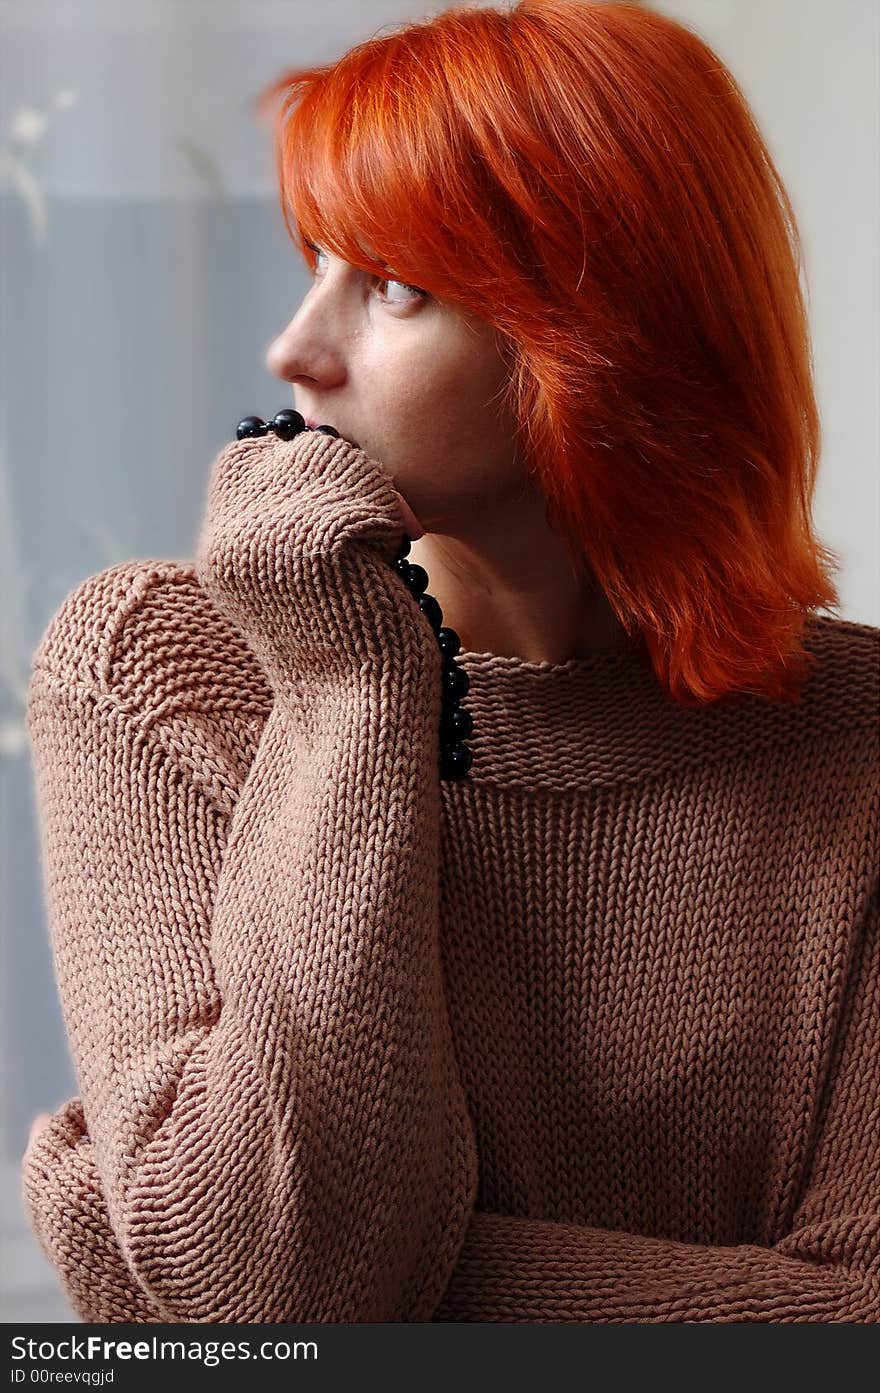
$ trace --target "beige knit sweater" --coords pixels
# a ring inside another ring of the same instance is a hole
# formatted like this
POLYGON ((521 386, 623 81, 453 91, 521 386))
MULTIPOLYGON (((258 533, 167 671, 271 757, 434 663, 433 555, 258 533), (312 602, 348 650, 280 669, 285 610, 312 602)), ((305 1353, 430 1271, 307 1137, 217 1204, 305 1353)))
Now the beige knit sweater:
POLYGON ((880 1315, 880 959, 878 945, 878 629, 827 617, 811 618, 807 641, 819 659, 797 706, 747 696, 722 707, 686 710, 667 699, 635 649, 551 664, 466 652, 474 763, 463 781, 438 779, 441 654, 429 622, 391 562, 402 536, 392 484, 379 465, 346 442, 311 433, 232 442, 216 456, 196 560, 117 564, 79 584, 56 612, 35 655, 28 706, 55 971, 80 1094, 60 1107, 30 1152, 22 1183, 29 1220, 77 1313, 91 1322, 878 1322, 880 1315))

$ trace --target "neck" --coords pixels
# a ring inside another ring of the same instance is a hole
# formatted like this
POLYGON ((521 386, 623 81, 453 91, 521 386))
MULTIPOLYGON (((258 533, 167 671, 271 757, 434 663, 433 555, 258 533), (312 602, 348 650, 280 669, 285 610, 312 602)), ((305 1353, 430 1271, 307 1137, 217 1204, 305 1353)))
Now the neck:
POLYGON ((557 533, 547 524, 541 499, 527 499, 493 515, 492 523, 472 527, 456 524, 455 531, 430 531, 412 544, 409 559, 423 566, 429 577, 428 591, 441 605, 444 625, 455 630, 465 651, 518 657, 527 661, 559 663, 595 652, 627 646, 630 641, 606 597, 585 568, 577 569, 557 533))

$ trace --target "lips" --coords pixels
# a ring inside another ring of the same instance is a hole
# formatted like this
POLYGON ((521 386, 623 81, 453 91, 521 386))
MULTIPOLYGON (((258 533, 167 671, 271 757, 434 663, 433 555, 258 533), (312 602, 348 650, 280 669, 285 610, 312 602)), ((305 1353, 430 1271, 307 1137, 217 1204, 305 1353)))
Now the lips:
POLYGON ((314 430, 323 425, 331 426, 340 438, 355 448, 361 448, 358 442, 347 436, 336 427, 334 423, 324 418, 313 418, 300 411, 304 421, 305 425, 308 429, 314 430))
MULTIPOLYGON (((303 417, 306 427, 313 430, 318 428, 321 425, 331 425, 335 431, 337 429, 332 422, 323 419, 319 421, 313 418, 303 417)), ((350 440, 337 430, 337 434, 348 443, 355 444, 350 440)))
POLYGON ((333 427, 340 439, 351 445, 355 448, 360 448, 357 442, 351 438, 346 436, 334 426, 332 422, 323 419, 319 421, 313 418, 303 417, 307 428, 314 430, 323 425, 328 425, 333 427))

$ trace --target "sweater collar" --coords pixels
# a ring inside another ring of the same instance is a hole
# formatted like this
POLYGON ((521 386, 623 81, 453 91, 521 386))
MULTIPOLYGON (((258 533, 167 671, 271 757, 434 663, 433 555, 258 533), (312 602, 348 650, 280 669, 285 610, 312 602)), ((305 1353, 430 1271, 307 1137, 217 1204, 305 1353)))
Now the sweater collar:
MULTIPOLYGON (((684 707, 661 689, 645 649, 632 644, 557 663, 528 661, 517 657, 461 650, 455 657, 471 681, 462 705, 473 716, 473 730, 466 742, 474 755, 467 779, 450 783, 451 789, 484 784, 567 793, 588 788, 640 782, 660 775, 759 751, 800 738, 820 737, 828 721, 821 702, 822 674, 810 673, 800 703, 773 702, 754 694, 741 694, 705 707, 684 707)), ((821 629, 806 646, 824 649, 821 629)))
MULTIPOLYGON (((467 672, 471 685, 461 704, 473 716, 473 731, 467 742, 474 756, 468 780, 479 783, 561 790, 619 779, 623 772, 619 756, 636 755, 631 738, 649 710, 656 721, 659 693, 653 674, 645 670, 637 650, 630 646, 622 649, 607 649, 557 663, 461 649, 456 656, 457 664, 467 672)), ((624 762, 630 776, 639 763, 638 757, 624 762)))

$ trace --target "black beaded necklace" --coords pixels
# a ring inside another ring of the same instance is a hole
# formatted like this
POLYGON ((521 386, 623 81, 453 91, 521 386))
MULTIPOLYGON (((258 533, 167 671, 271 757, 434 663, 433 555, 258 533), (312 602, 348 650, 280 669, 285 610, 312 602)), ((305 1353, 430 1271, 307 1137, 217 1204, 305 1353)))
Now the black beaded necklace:
MULTIPOLYGON (((470 685, 468 673, 456 665, 456 656, 460 650, 460 638, 455 630, 442 624, 442 610, 436 598, 427 593, 429 578, 423 566, 406 560, 411 548, 411 539, 406 534, 392 564, 409 588, 432 627, 442 655, 442 700, 439 763, 441 780, 457 780, 466 777, 472 763, 472 751, 464 742, 472 733, 473 723, 471 714, 460 706, 461 699, 466 696, 470 685)), ((258 416, 247 416, 237 424, 236 439, 265 436, 270 429, 280 438, 288 441, 309 428, 300 412, 284 408, 268 423, 258 416)), ((340 433, 325 423, 314 428, 317 432, 337 438, 340 433)))

